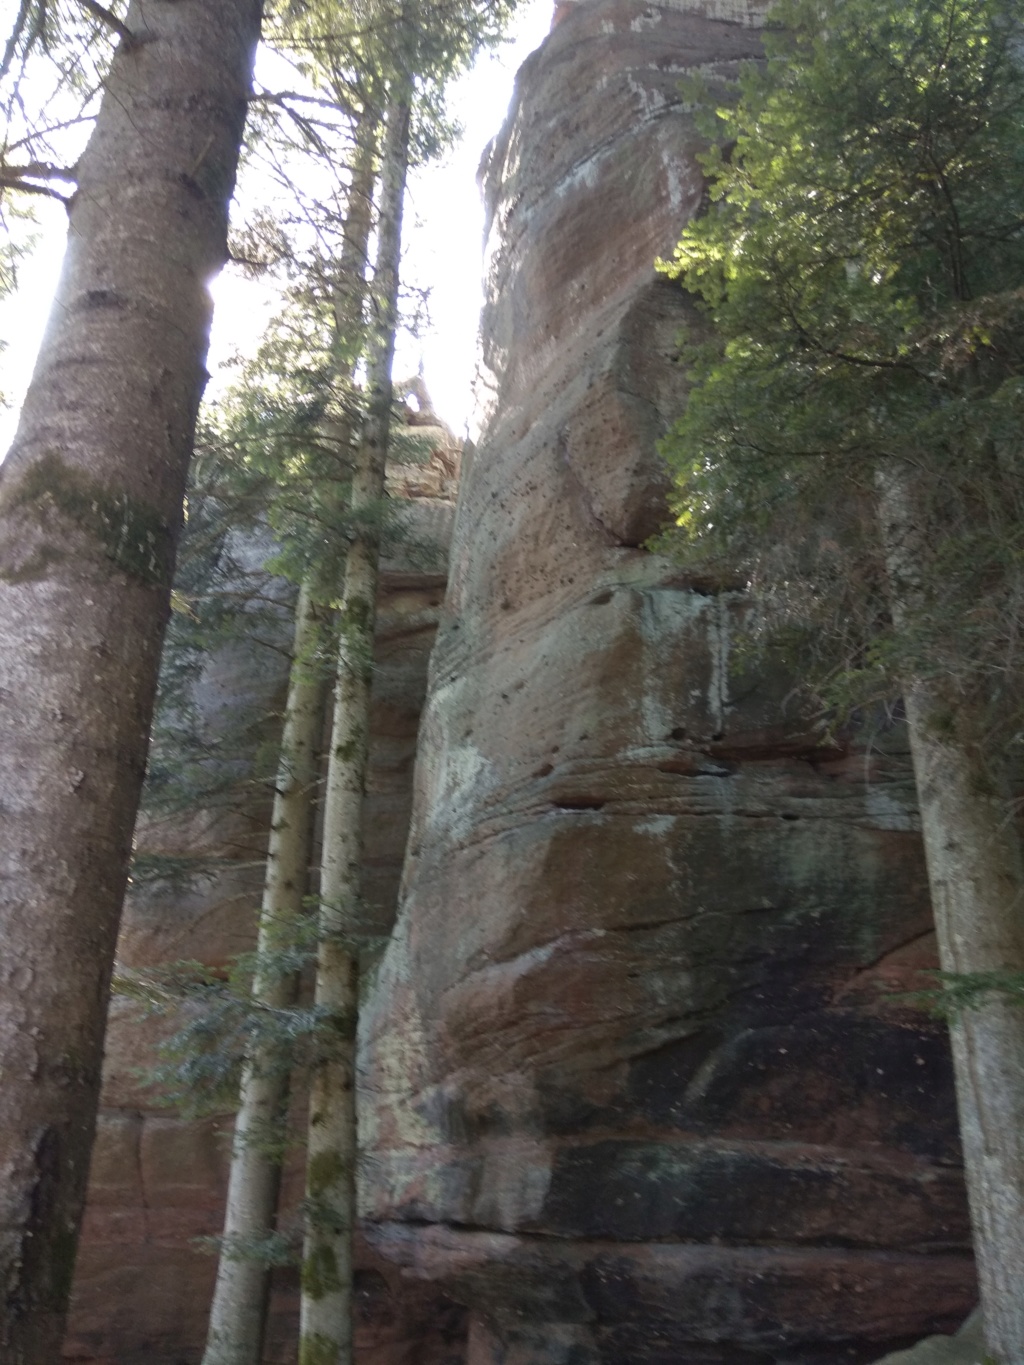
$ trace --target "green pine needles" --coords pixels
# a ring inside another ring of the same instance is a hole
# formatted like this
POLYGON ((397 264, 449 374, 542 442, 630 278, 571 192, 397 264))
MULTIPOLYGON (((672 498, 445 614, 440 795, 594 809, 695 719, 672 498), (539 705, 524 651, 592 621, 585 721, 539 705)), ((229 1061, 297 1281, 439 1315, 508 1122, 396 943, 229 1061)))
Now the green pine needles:
POLYGON ((766 64, 746 71, 731 103, 715 109, 703 91, 713 205, 707 215, 688 225, 665 271, 701 299, 715 329, 715 341, 685 350, 696 376, 686 411, 662 446, 677 478, 676 528, 667 539, 687 559, 744 571, 768 636, 782 628, 801 636, 812 675, 831 700, 849 704, 898 694, 908 678, 942 678, 950 697, 982 698, 999 742, 1019 740, 1022 721, 1019 664, 1024 559, 1024 86, 1018 5, 1002 0, 783 0, 770 12, 766 64), (878 527, 879 488, 894 471, 914 482, 915 581, 897 581, 878 527), (899 630, 891 624, 894 593, 901 603, 899 630))

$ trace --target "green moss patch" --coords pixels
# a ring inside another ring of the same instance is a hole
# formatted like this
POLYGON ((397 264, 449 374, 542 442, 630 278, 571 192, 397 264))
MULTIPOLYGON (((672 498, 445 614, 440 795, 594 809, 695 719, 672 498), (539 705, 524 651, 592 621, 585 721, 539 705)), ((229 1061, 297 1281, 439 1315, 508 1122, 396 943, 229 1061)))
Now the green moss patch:
MULTIPOLYGON (((36 460, 2 501, 8 510, 34 516, 43 524, 53 513, 76 528, 97 547, 101 555, 129 577, 148 587, 162 586, 170 580, 172 560, 171 528, 152 506, 121 491, 113 491, 83 472, 70 467, 56 452, 48 452, 36 460)), ((40 576, 54 564, 74 553, 74 548, 41 547, 19 576, 23 577, 40 576)))
POLYGON ((329 1294, 338 1292, 342 1287, 335 1253, 331 1247, 321 1243, 313 1248, 303 1261, 301 1273, 302 1291, 315 1302, 329 1294))

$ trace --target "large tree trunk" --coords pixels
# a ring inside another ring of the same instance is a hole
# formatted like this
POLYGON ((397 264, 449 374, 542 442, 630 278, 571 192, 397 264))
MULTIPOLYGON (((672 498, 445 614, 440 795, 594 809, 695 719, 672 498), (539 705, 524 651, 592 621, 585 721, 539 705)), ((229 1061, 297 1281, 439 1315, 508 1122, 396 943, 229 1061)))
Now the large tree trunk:
POLYGON ((95 1122, 109 981, 141 781, 188 461, 202 386, 211 307, 206 283, 224 261, 228 202, 232 191, 260 17, 259 0, 135 0, 126 20, 137 41, 122 44, 114 57, 97 121, 80 166, 62 277, 15 441, 0 474, 0 796, 4 831, 0 860, 0 1350, 5 1365, 49 1365, 58 1359, 95 1122))
POLYGON ((389 107, 382 167, 377 256, 373 291, 376 310, 368 369, 370 406, 353 476, 351 508, 355 531, 346 557, 344 590, 339 617, 339 652, 325 802, 320 897, 320 931, 315 1000, 324 1017, 324 1044, 312 1074, 307 1149, 307 1218, 303 1254, 299 1365, 352 1365, 352 1247, 355 1218, 355 1177, 357 1150, 354 1076, 358 991, 358 949, 362 811, 368 749, 372 658, 380 544, 379 517, 383 494, 392 396, 391 375, 396 327, 402 214, 408 154, 410 112, 407 93, 389 107))
MULTIPOLYGON (((1002 753, 995 752, 984 698, 950 693, 950 685, 941 678, 917 678, 905 687, 905 702, 942 970, 956 974, 1024 972, 1024 860, 1002 753)), ((951 1033, 961 1133, 988 1350, 999 1365, 1024 1365, 1024 1008, 991 990, 951 1020, 951 1033)), ((882 526, 896 627, 908 625, 924 578, 922 571, 928 535, 915 496, 915 473, 893 469, 880 477, 882 526)))
MULTIPOLYGON (((319 566, 308 569, 297 600, 294 651, 271 823, 252 998, 257 1007, 273 1010, 294 1006, 298 997, 298 977, 280 969, 281 950, 309 891, 320 743, 330 679, 326 659, 328 607, 323 600, 335 594, 322 584, 319 566)), ((258 1248, 275 1229, 289 1082, 287 1045, 270 1040, 254 1051, 244 1069, 235 1126, 222 1246, 203 1365, 258 1365, 261 1361, 270 1267, 258 1248)), ((358 134, 358 159, 353 175, 334 306, 339 374, 346 385, 352 382, 366 291, 365 266, 371 227, 376 151, 375 118, 364 114, 358 134)), ((345 425, 333 434, 341 447, 348 447, 351 429, 345 425)))

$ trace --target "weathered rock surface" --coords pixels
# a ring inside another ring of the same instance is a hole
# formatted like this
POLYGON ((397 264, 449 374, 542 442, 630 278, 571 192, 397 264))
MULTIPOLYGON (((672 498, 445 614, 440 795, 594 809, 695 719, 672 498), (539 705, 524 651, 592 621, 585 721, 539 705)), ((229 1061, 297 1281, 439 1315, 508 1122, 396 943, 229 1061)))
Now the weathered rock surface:
POLYGON ((423 720, 402 913, 366 1012, 363 1060, 369 1236, 382 1257, 468 1306, 467 1365, 726 1365, 861 1360, 963 1320, 975 1297, 946 1044, 937 1024, 907 1006, 880 1001, 878 984, 905 986, 928 956, 930 917, 904 737, 892 726, 827 745, 799 708, 790 678, 737 671, 729 655, 743 596, 690 578, 641 546, 664 516, 664 481, 653 446, 684 397, 685 377, 673 362, 678 329, 696 322, 682 295, 652 272, 703 199, 697 137, 677 89, 685 72, 723 73, 758 50, 756 5, 588 0, 571 8, 521 73, 511 119, 484 164, 492 221, 484 337, 490 412, 461 491, 450 583, 423 720))
MULTIPOLYGON (((231 1120, 196 1121, 167 1108, 141 1072, 157 1060, 156 1046, 174 1027, 166 1018, 145 1018, 134 1000, 114 998, 108 1031, 101 1112, 64 1359, 90 1365, 193 1365, 202 1355, 216 1259, 195 1240, 221 1232, 231 1120)), ((406 536, 396 544, 384 566, 376 642, 371 754, 364 844, 367 933, 386 934, 394 916, 411 803, 412 770, 427 667, 442 599, 460 452, 446 432, 434 427, 389 474, 393 496, 405 499, 406 536)), ((263 878, 267 804, 260 796, 245 804, 209 809, 143 827, 139 841, 151 852, 216 860, 207 872, 182 886, 159 881, 138 889, 127 903, 119 947, 120 966, 137 969, 189 958, 217 968, 253 946, 263 878)), ((399 1289, 399 1270, 366 1250, 361 1259, 359 1286, 361 1352, 370 1365, 405 1365, 413 1342, 424 1365, 451 1365, 465 1338, 465 1313, 428 1285, 399 1289)), ((280 637, 266 646, 232 647, 211 655, 196 686, 195 700, 211 742, 238 726, 240 716, 255 717, 254 732, 272 733, 286 685, 287 620, 282 615, 280 637)), ((293 1272, 275 1272, 266 1361, 293 1362, 297 1338, 297 1282, 293 1272)), ((302 1194, 302 1156, 297 1146, 285 1179, 283 1206, 294 1210, 302 1194)), ((257 569, 274 547, 249 541, 235 548, 245 568, 257 569)))
POLYGON ((888 1355, 875 1365, 982 1365, 986 1358, 983 1321, 980 1309, 976 1309, 955 1335, 934 1335, 924 1339, 906 1350, 888 1355))

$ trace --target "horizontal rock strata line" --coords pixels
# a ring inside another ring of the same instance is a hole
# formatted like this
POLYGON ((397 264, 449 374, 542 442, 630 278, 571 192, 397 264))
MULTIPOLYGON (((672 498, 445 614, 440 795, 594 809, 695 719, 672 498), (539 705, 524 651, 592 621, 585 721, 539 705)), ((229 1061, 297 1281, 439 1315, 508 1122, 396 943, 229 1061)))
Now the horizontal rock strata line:
POLYGON ((741 1341, 749 1347, 779 1347, 811 1339, 889 1340, 912 1337, 924 1322, 938 1320, 955 1327, 975 1305, 971 1258, 961 1255, 921 1255, 851 1250, 704 1247, 673 1245, 630 1245, 594 1241, 566 1243, 441 1227, 407 1227, 391 1224, 368 1229, 370 1242, 412 1275, 443 1283, 448 1290, 501 1321, 509 1305, 538 1321, 596 1323, 604 1326, 641 1321, 698 1341, 741 1341))

